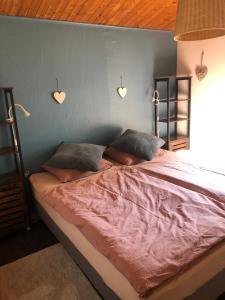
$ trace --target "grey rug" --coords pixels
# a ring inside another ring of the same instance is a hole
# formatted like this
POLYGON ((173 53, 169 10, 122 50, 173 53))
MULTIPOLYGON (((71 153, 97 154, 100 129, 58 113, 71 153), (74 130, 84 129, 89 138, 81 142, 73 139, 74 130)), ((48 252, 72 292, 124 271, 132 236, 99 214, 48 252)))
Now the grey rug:
POLYGON ((9 264, 5 265, 0 268, 0 300, 52 300, 101 300, 92 286, 79 269, 60 244, 55 245, 47 248, 9 264))

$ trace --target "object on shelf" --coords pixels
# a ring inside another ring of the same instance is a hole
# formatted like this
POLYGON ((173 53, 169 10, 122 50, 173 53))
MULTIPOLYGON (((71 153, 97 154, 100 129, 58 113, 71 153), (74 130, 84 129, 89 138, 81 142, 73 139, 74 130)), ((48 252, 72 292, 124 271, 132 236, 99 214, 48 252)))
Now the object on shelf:
POLYGON ((154 103, 156 111, 155 110, 156 115, 157 129, 156 136, 158 137, 160 136, 158 123, 159 121, 159 102, 160 104, 159 98, 159 94, 158 90, 154 90, 153 94, 153 98, 152 100, 154 103))

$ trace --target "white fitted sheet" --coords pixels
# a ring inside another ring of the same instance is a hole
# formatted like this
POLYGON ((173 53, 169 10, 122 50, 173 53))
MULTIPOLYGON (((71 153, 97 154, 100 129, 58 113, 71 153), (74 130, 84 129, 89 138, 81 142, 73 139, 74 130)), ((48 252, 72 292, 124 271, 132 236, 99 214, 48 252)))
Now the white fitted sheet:
MULTIPOLYGON (((70 240, 75 246, 95 269, 103 279, 108 286, 123 300, 136 300, 140 298, 137 293, 124 276, 115 268, 113 264, 92 245, 79 230, 76 226, 68 222, 62 217, 42 199, 40 193, 48 189, 61 184, 54 176, 46 172, 34 174, 29 178, 32 184, 34 194, 36 199, 51 218, 70 240)), ((209 253, 199 260, 183 273, 175 277, 171 280, 154 290, 151 295, 146 299, 151 300, 179 300, 193 293, 210 279, 225 268, 225 242, 212 249, 209 253)))

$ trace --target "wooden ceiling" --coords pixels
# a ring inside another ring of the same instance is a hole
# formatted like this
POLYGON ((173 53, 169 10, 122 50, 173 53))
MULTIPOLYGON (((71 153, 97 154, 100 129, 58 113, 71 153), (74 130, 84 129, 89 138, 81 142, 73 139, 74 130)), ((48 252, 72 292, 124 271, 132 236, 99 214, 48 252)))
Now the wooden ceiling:
POLYGON ((108 25, 136 28, 158 29, 165 30, 173 30, 175 26, 175 21, 177 4, 177 0, 0 0, 0 15, 25 17, 54 20, 85 23, 108 25))

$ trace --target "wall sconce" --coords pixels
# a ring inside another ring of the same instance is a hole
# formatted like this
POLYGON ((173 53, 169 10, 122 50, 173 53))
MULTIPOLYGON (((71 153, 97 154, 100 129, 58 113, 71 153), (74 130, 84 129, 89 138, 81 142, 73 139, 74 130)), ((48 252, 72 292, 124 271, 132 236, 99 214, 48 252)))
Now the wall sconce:
MULTIPOLYGON (((8 118, 6 119, 6 123, 7 122, 13 125, 14 121, 12 114, 12 106, 10 106, 8 112, 8 118)), ((15 107, 19 107, 23 112, 25 117, 27 118, 31 116, 31 113, 26 110, 22 105, 18 104, 14 104, 15 107)), ((18 150, 18 144, 14 130, 14 128, 12 125, 12 131, 14 139, 14 143, 16 151, 18 150)))
POLYGON ((201 40, 219 37, 225 35, 225 0, 179 0, 178 5, 177 12, 176 27, 174 39, 176 41, 192 41, 201 40))
MULTIPOLYGON (((31 113, 26 110, 22 105, 18 104, 14 104, 15 108, 16 106, 18 107, 23 111, 24 115, 26 118, 31 116, 31 113)), ((10 123, 11 123, 15 120, 13 120, 12 111, 12 107, 11 105, 8 111, 8 119, 5 120, 10 123)))

